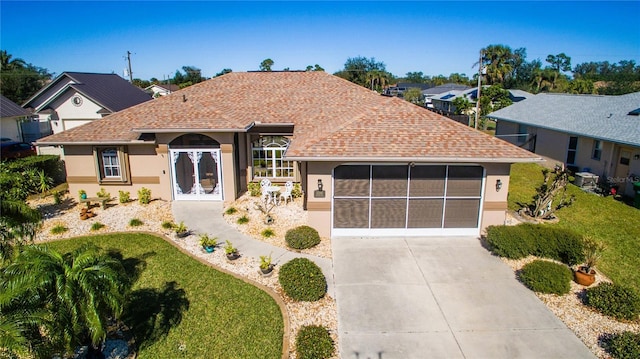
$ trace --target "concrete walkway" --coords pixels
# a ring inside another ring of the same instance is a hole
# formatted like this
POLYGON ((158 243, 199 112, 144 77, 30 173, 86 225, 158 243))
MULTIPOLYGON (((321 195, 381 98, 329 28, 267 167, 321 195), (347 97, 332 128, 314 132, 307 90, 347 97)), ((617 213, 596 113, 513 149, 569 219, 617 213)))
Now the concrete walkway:
POLYGON ((271 253, 273 263, 280 266, 294 258, 301 257, 308 258, 318 265, 322 270, 327 280, 327 291, 330 296, 335 298, 335 289, 333 277, 333 269, 331 259, 323 258, 289 251, 283 248, 271 245, 264 242, 253 239, 241 233, 227 223, 223 217, 223 206, 222 202, 181 201, 174 201, 172 204, 172 210, 174 218, 177 223, 183 221, 189 230, 196 234, 200 234, 204 233, 218 237, 221 241, 230 240, 243 256, 251 256, 257 258, 262 255, 268 255, 271 253))
POLYGON ((532 292, 517 281, 512 270, 482 247, 476 238, 333 238, 332 243, 337 298, 340 359, 477 358, 595 358, 588 349, 532 292))

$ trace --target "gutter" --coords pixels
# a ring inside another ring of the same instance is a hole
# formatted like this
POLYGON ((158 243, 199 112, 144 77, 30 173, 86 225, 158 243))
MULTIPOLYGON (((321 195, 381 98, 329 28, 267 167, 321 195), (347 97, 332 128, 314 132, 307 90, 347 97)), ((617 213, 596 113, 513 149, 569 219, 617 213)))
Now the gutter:
POLYGON ((188 133, 199 132, 245 132, 248 130, 243 128, 241 129, 225 129, 203 128, 166 128, 162 129, 142 128, 135 128, 130 130, 131 132, 138 133, 171 133, 184 132, 188 133))
POLYGON ((133 141, 85 141, 73 142, 69 141, 51 142, 40 142, 36 141, 34 144, 37 146, 53 146, 76 145, 136 145, 155 145, 157 141, 141 141, 135 140, 133 141))
POLYGON ((414 162, 418 163, 429 162, 456 163, 521 163, 542 162, 546 161, 541 157, 519 158, 511 158, 507 157, 501 158, 456 157, 369 157, 365 156, 349 157, 321 157, 299 156, 285 156, 282 159, 294 161, 306 161, 329 162, 414 162))

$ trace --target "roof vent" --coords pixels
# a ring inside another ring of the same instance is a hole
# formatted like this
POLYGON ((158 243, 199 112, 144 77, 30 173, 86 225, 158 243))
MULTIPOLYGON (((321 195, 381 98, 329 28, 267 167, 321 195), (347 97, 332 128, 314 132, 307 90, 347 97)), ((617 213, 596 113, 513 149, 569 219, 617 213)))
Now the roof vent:
POLYGON ((183 96, 182 101, 185 102, 187 101, 186 95, 184 93, 183 96))

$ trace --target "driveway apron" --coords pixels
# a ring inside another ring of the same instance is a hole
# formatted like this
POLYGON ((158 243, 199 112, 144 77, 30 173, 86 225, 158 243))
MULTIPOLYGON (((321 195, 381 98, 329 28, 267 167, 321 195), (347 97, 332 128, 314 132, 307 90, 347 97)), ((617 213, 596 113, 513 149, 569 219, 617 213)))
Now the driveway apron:
POLYGON ((333 238, 332 243, 338 317, 340 359, 474 358, 595 358, 588 349, 532 292, 517 281, 512 270, 482 247, 478 239, 470 237, 400 237, 396 238, 333 238))

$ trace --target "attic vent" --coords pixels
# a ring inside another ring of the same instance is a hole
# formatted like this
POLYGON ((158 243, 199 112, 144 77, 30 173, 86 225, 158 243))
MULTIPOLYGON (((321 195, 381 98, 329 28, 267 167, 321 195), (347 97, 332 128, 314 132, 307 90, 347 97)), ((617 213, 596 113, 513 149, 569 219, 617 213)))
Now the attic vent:
POLYGON ((628 115, 639 116, 640 114, 640 108, 633 110, 632 111, 628 113, 628 115))

